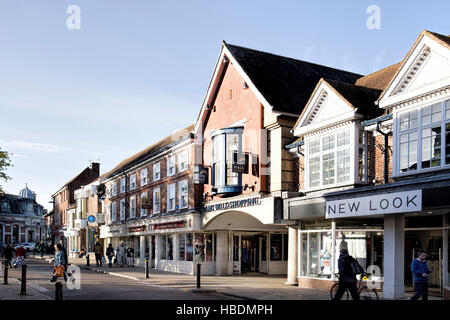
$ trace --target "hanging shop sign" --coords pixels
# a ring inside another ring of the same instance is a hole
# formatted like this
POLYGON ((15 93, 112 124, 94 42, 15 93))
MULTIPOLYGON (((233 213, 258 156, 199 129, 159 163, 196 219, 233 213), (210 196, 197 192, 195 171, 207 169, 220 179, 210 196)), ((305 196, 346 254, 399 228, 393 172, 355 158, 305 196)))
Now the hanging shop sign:
POLYGON ((207 184, 208 182, 208 167, 207 167, 200 165, 195 165, 194 167, 193 178, 194 184, 207 184))
POLYGON ((223 202, 204 206, 203 209, 204 212, 208 212, 233 209, 259 205, 261 204, 261 197, 253 197, 249 198, 223 202))
POLYGON ((143 225, 139 226, 129 227, 128 230, 130 233, 135 232, 142 232, 146 230, 146 225, 143 225))
POLYGON ((153 231, 160 230, 169 229, 186 228, 187 222, 186 224, 186 220, 179 220, 177 221, 169 222, 165 223, 151 224, 149 225, 149 229, 153 231))
POLYGON ((362 197, 338 200, 330 201, 326 201, 326 219, 349 217, 367 216, 409 212, 417 212, 422 210, 422 190, 412 190, 414 191, 409 191, 362 197))
POLYGON ((143 197, 142 199, 141 197, 141 209, 150 209, 152 208, 152 204, 151 203, 147 197, 143 197))

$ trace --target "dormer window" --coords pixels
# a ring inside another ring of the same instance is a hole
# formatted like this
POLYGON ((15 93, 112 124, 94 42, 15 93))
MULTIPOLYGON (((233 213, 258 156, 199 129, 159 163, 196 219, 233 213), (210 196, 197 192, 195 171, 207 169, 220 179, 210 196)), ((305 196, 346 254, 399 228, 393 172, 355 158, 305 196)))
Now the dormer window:
POLYGON ((417 109, 401 113, 397 116, 396 135, 396 142, 398 147, 393 150, 397 150, 396 155, 397 174, 421 171, 426 171, 435 168, 446 167, 450 165, 450 100, 446 100, 417 109))
POLYGON ((242 173, 234 172, 233 169, 233 164, 237 164, 238 155, 242 153, 242 128, 230 128, 226 129, 218 130, 212 133, 213 147, 213 171, 212 176, 213 192, 218 193, 228 193, 226 192, 238 193, 242 191, 241 180, 242 182, 242 173))

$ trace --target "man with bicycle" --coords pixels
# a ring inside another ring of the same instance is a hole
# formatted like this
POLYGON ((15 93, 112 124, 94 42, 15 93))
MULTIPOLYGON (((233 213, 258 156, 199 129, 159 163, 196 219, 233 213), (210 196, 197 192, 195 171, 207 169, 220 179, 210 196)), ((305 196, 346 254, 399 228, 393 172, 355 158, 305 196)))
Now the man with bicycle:
POLYGON ((339 277, 339 281, 338 290, 332 300, 340 300, 347 289, 350 291, 353 300, 359 300, 359 296, 357 288, 357 282, 356 275, 364 272, 363 271, 362 268, 358 263, 353 257, 349 255, 347 248, 340 248, 340 255, 338 261, 339 277))

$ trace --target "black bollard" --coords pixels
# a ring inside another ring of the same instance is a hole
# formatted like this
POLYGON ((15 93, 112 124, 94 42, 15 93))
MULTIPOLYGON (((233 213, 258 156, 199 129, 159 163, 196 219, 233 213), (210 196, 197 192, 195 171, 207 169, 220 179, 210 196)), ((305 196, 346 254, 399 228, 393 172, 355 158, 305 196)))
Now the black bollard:
POLYGON ((26 288, 26 279, 27 265, 23 264, 25 265, 22 265, 22 270, 21 287, 21 291, 20 295, 27 295, 26 288))
POLYGON ((197 265, 197 289, 200 289, 201 286, 200 285, 201 268, 201 264, 199 262, 197 265))
POLYGON ((2 284, 7 285, 8 285, 8 267, 9 261, 5 260, 4 263, 4 283, 2 284))
POLYGON ((148 267, 149 260, 147 257, 145 260, 145 269, 146 279, 149 279, 149 265, 148 267))
POLYGON ((90 266, 89 255, 86 255, 86 266, 90 266))
POLYGON ((55 285, 55 300, 63 300, 63 289, 62 291, 63 286, 61 282, 57 282, 55 285))

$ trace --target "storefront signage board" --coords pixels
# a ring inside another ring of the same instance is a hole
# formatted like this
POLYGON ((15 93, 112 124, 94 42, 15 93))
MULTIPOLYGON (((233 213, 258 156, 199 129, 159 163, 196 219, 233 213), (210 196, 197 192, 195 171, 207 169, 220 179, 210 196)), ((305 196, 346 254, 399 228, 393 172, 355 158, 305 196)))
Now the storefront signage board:
POLYGON ((204 206, 203 209, 204 212, 209 212, 223 210, 227 210, 231 209, 247 207, 251 206, 260 205, 261 203, 261 198, 259 197, 255 197, 251 198, 236 200, 225 202, 214 204, 204 206))
POLYGON ((181 221, 166 222, 168 223, 151 224, 149 225, 149 229, 154 231, 158 230, 169 229, 186 228, 186 220, 179 220, 181 221))
POLYGON ((422 210, 422 190, 412 190, 414 191, 409 191, 362 197, 338 200, 330 201, 326 201, 326 219, 353 217, 390 214, 410 212, 417 212, 422 210))

